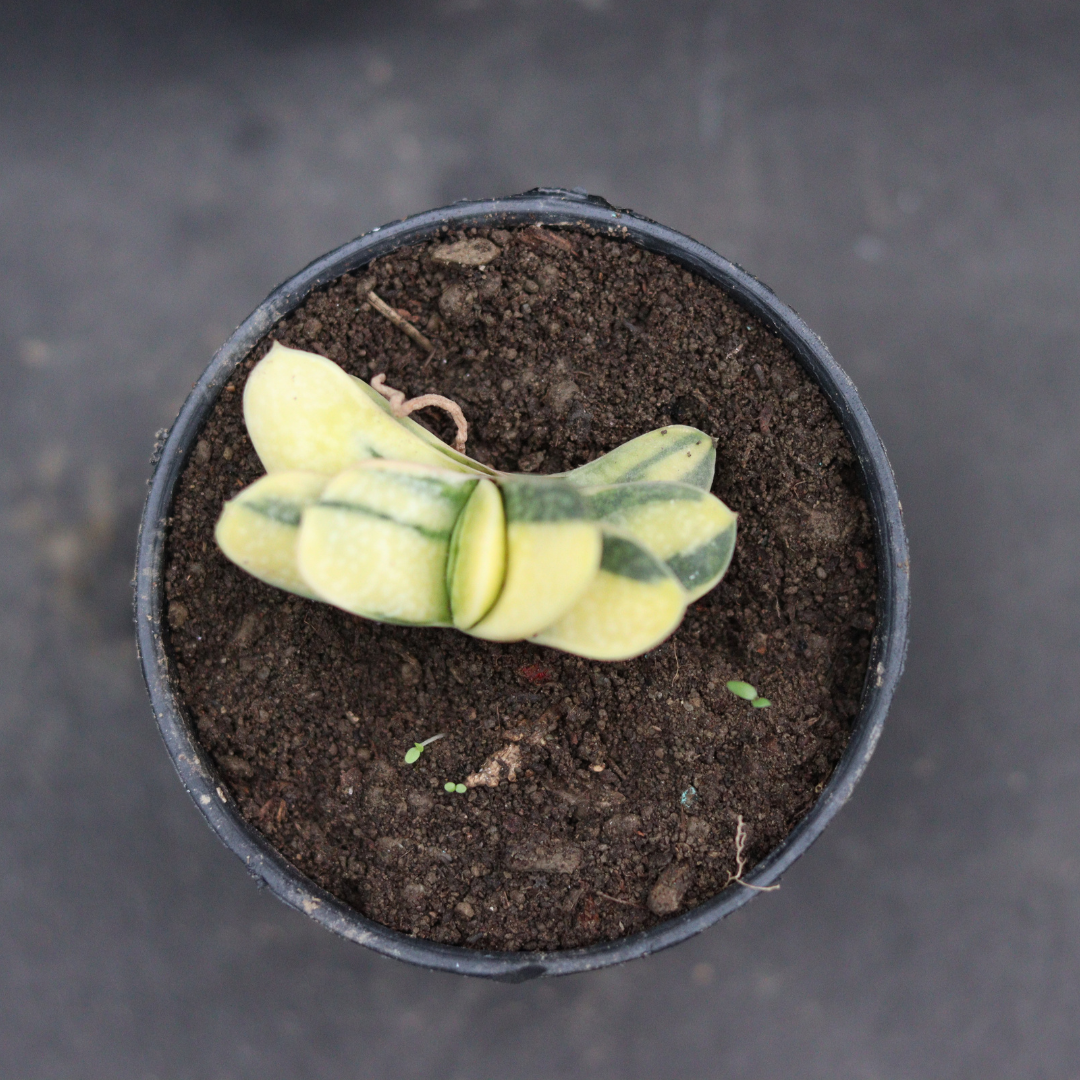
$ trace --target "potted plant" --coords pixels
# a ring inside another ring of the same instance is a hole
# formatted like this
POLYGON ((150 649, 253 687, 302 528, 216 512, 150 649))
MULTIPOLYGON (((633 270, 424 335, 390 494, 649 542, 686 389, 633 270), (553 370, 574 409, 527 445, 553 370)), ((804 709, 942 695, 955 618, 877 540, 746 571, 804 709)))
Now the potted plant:
POLYGON ((157 720, 181 777, 214 830, 278 896, 344 936, 424 966, 513 980, 587 969, 650 953, 690 936, 769 886, 814 839, 851 792, 875 744, 904 660, 908 600, 906 540, 888 460, 849 380, 799 318, 747 273, 685 237, 598 199, 540 188, 525 195, 433 211, 378 230, 318 260, 273 293, 214 357, 158 453, 140 537, 136 603, 140 653, 157 720), (718 483, 747 522, 728 594, 696 604, 677 637, 625 668, 559 659, 533 645, 482 645, 489 653, 455 652, 444 631, 382 628, 316 612, 314 603, 250 593, 236 600, 204 566, 216 556, 203 521, 261 471, 242 430, 238 398, 271 333, 353 369, 362 377, 456 396, 477 425, 476 458, 503 471, 559 473, 650 429, 644 418, 733 433, 719 448, 718 483), (813 784, 771 822, 767 794, 759 820, 729 796, 756 772, 793 768, 802 760, 813 784), (834 657, 867 668, 860 700, 823 700, 824 671, 834 657), (530 747, 517 775, 491 790, 464 782, 507 746, 530 747), (576 358, 587 352, 610 365, 615 334, 627 366, 652 380, 628 393, 617 371, 595 372, 576 358), (855 485, 865 494, 868 518, 844 522, 829 507, 856 504, 855 485), (689 324, 700 302, 713 311, 716 333, 689 324), (502 928, 484 924, 487 901, 507 914, 502 928), (741 696, 757 697, 751 683, 776 704, 756 710, 741 696), (211 666, 202 638, 220 652, 221 672, 211 666), (297 633, 297 646, 277 647, 285 626, 297 633), (342 674, 364 656, 366 678, 342 674), (304 721, 278 728, 282 710, 304 721), (869 587, 876 589, 876 612, 865 611, 869 587), (379 907, 391 892, 402 914, 379 907), (764 478, 739 490, 743 473, 764 478), (211 607, 224 625, 206 626, 211 607), (314 726, 321 742, 304 749, 314 726))

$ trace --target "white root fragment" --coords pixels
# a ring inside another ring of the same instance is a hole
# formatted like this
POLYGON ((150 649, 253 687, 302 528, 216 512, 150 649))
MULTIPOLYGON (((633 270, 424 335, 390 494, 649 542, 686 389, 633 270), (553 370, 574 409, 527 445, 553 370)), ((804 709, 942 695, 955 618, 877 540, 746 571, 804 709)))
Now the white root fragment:
POLYGON ((751 890, 764 892, 777 891, 780 887, 779 883, 768 886, 759 886, 748 883, 743 878, 746 867, 745 849, 748 837, 743 815, 738 815, 735 842, 736 872, 732 875, 730 871, 725 887, 735 882, 751 890))
POLYGON ((497 787, 501 779, 505 779, 509 782, 516 782, 517 773, 521 766, 521 750, 519 745, 515 743, 506 747, 489 757, 479 771, 468 776, 464 782, 467 788, 473 788, 478 786, 497 787))
POLYGON ((435 347, 431 341, 397 311, 389 305, 373 291, 369 291, 367 295, 368 300, 376 310, 393 324, 400 329, 412 340, 423 349, 429 353, 433 352, 435 347))
POLYGON ((468 435, 468 423, 460 406, 452 400, 437 394, 426 394, 407 400, 403 392, 385 385, 385 373, 379 373, 371 379, 370 385, 389 401, 392 413, 395 417, 402 418, 421 408, 430 407, 438 407, 448 413, 455 423, 457 430, 453 449, 459 453, 464 453, 468 435))

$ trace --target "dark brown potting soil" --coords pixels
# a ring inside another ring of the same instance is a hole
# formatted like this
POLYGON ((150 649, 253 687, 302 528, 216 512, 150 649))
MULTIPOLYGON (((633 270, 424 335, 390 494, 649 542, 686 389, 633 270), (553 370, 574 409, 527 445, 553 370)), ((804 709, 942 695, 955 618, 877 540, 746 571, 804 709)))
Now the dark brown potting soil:
MULTIPOLYGON (((220 397, 176 490, 167 561, 168 624, 179 689, 201 737, 247 819, 308 877, 374 920, 416 935, 487 950, 553 950, 609 940, 644 928, 721 892, 737 871, 736 828, 744 821, 748 868, 784 838, 817 798, 847 743, 865 675, 874 620, 876 579, 870 518, 860 492, 853 452, 829 406, 780 340, 715 288, 664 259, 608 237, 532 229, 475 233, 502 249, 485 269, 433 263, 432 250, 465 234, 401 251, 321 291, 274 329, 272 339, 327 355, 364 380, 380 372, 409 395, 438 391, 459 401, 471 423, 470 454, 500 469, 551 473, 575 467, 641 433, 673 422, 697 425, 719 440, 714 492, 740 514, 736 557, 722 584, 692 606, 676 635, 641 659, 610 665, 527 644, 493 645, 453 631, 379 625, 263 585, 224 559, 211 535, 224 501, 263 472, 242 425, 241 398, 246 373, 270 345, 264 340, 220 397), (456 794, 443 791, 513 742, 523 750, 518 781, 456 794), (438 347, 430 356, 365 301, 370 288, 413 321, 438 347), (773 703, 755 710, 724 688, 730 678, 749 681, 773 703), (402 758, 412 743, 445 731, 411 767, 402 758)), ((419 416, 446 439, 454 433, 444 415, 433 410, 419 416)))

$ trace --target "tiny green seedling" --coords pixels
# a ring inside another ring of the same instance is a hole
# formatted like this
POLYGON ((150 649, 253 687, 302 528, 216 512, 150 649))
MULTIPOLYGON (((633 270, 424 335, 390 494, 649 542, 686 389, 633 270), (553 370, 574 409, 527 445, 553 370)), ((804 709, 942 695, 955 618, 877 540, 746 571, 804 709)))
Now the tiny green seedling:
POLYGON ((444 737, 446 733, 439 733, 421 742, 415 743, 410 749, 406 751, 404 758, 405 763, 410 765, 415 763, 420 757, 426 747, 430 744, 444 737))
POLYGON ((727 689, 736 696, 747 701, 755 708, 764 708, 771 706, 771 700, 759 695, 755 687, 745 682, 737 680, 731 680, 726 683, 727 689))
POLYGON ((467 789, 466 784, 449 781, 444 784, 444 790, 449 793, 453 793, 462 794, 466 793, 467 789))

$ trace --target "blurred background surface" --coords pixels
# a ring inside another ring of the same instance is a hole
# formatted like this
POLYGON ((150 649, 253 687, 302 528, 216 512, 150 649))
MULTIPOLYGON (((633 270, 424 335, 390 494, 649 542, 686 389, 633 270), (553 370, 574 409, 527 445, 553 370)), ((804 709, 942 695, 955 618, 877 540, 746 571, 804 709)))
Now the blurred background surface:
POLYGON ((1080 9, 1071 3, 705 2, 626 0, 406 0, 399 2, 44 0, 0 10, 0 953, 0 1077, 216 1078, 489 1077, 1055 1078, 1080 1076, 1080 571, 1075 550, 1080 524, 1080 9), (275 284, 324 251, 383 222, 462 197, 506 194, 543 183, 582 187, 691 234, 752 270, 805 316, 855 380, 892 456, 911 534, 915 599, 909 666, 878 753, 854 799, 779 890, 679 948, 618 970, 514 987, 426 974, 339 941, 261 891, 208 831, 174 775, 152 721, 135 660, 128 602, 135 532, 155 429, 167 426, 211 353, 275 284))

